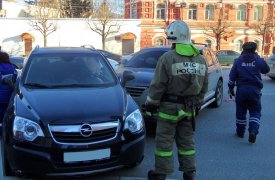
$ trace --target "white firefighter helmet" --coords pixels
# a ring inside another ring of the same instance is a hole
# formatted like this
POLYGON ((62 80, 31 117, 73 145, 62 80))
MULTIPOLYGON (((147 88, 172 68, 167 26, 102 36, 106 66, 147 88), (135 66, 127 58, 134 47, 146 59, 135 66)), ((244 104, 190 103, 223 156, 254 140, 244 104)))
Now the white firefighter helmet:
POLYGON ((166 29, 165 31, 167 36, 167 39, 172 43, 193 44, 192 43, 190 37, 190 31, 189 27, 184 21, 180 20, 175 20, 177 21, 172 22, 166 29))

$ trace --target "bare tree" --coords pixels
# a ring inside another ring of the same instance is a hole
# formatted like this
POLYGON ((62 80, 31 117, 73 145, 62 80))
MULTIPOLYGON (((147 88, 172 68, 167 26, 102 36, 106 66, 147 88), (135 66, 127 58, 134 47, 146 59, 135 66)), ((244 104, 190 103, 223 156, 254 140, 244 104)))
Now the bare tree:
POLYGON ((116 33, 120 31, 121 24, 119 24, 119 22, 115 20, 116 15, 114 14, 110 5, 106 0, 103 0, 103 1, 100 6, 96 9, 94 9, 94 11, 92 15, 87 19, 87 23, 90 29, 95 32, 101 36, 102 44, 102 49, 105 49, 105 45, 106 39, 109 35, 116 33))
POLYGON ((220 50, 221 42, 222 39, 226 39, 231 36, 231 31, 227 29, 230 27, 230 23, 226 21, 218 20, 218 22, 205 22, 203 26, 204 31, 205 29, 204 33, 210 36, 215 38, 217 43, 216 50, 220 50))
POLYGON ((57 17, 58 19, 59 11, 57 7, 57 3, 46 1, 48 0, 43 0, 45 1, 40 1, 35 4, 37 5, 32 5, 28 7, 29 24, 36 30, 37 30, 43 35, 44 43, 44 47, 48 46, 47 45, 47 38, 49 35, 57 30, 57 26, 56 19, 57 17))
POLYGON ((253 26, 252 24, 252 28, 256 31, 257 34, 262 36, 262 40, 261 55, 263 55, 265 46, 266 39, 267 35, 272 35, 272 31, 274 28, 274 20, 266 19, 264 20, 263 20, 256 22, 253 26))
MULTIPOLYGON (((216 50, 220 50, 221 42, 222 39, 226 39, 232 36, 232 32, 228 29, 230 27, 231 23, 231 22, 225 19, 224 14, 224 7, 223 0, 220 0, 220 3, 218 4, 217 5, 219 9, 219 13, 218 18, 216 21, 205 21, 202 26, 204 30, 204 34, 206 34, 210 36, 215 38, 217 43, 216 48, 216 50)), ((228 10, 227 12, 227 17, 228 15, 228 10)))

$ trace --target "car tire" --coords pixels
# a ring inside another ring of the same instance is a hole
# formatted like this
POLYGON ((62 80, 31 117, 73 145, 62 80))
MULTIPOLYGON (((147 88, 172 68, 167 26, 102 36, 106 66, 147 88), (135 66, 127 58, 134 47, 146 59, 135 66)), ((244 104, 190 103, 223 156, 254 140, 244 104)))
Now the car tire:
POLYGON ((217 107, 221 106, 221 105, 223 101, 223 81, 220 79, 217 84, 214 99, 215 97, 215 100, 212 104, 211 102, 211 107, 217 108, 217 107))
POLYGON ((7 155, 5 145, 5 141, 6 140, 2 139, 1 144, 2 158, 2 162, 3 176, 14 176, 14 173, 12 171, 7 159, 7 155))

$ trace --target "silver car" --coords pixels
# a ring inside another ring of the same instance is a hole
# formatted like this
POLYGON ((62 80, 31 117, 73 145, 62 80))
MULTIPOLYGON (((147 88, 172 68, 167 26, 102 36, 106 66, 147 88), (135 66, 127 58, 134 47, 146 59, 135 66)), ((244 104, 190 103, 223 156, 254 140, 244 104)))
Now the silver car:
MULTIPOLYGON (((152 80, 157 62, 160 56, 171 49, 171 47, 163 46, 161 47, 152 47, 143 49, 137 52, 124 66, 120 66, 116 71, 118 75, 121 79, 125 71, 131 71, 136 79, 127 82, 126 87, 127 92, 129 93, 141 108, 146 119, 146 114, 144 109, 143 109, 147 95, 148 90, 151 80, 152 80)), ((210 48, 202 46, 197 46, 201 53, 205 58, 206 62, 208 66, 208 73, 209 77, 208 90, 204 98, 204 103, 202 109, 207 106, 210 105, 214 107, 218 107, 222 104, 223 98, 223 83, 222 70, 219 62, 215 54, 210 48)))
POLYGON ((268 76, 272 79, 275 80, 275 54, 274 54, 270 56, 266 61, 270 68, 270 72, 266 75, 268 76))

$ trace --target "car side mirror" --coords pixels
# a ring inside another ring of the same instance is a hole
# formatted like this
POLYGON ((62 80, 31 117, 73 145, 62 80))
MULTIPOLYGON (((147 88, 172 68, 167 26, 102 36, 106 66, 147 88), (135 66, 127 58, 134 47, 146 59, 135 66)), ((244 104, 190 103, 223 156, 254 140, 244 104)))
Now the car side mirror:
POLYGON ((121 83, 124 88, 125 86, 127 81, 129 81, 135 79, 134 74, 133 76, 133 72, 129 71, 124 71, 123 76, 122 74, 122 79, 121 83))

